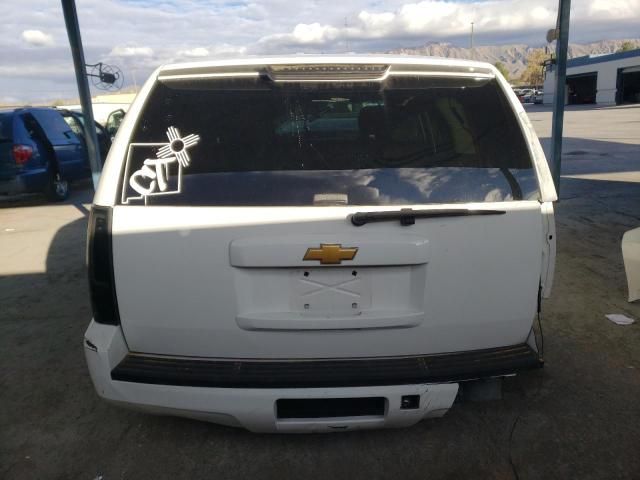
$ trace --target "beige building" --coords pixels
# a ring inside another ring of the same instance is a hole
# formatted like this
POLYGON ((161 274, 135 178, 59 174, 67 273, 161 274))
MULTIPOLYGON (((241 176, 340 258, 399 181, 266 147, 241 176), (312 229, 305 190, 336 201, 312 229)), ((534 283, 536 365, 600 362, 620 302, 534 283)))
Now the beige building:
MULTIPOLYGON (((98 123, 105 124, 109 115, 113 112, 120 109, 126 112, 136 96, 136 93, 114 93, 112 94, 96 95, 92 97, 92 102, 94 117, 98 123)), ((65 108, 71 110, 81 110, 80 104, 67 104, 65 105, 59 105, 59 108, 65 108)))

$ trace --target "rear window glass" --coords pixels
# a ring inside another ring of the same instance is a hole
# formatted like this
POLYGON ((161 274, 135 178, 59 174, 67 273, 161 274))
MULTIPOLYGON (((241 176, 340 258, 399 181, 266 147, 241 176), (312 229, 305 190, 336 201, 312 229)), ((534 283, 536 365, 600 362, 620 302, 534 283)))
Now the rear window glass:
POLYGON ((63 143, 63 144, 68 143, 69 139, 73 138, 71 129, 64 120, 62 116, 58 111, 51 109, 34 109, 31 113, 42 129, 47 138, 54 144, 63 143))
POLYGON ((9 142, 13 141, 12 138, 13 134, 12 130, 13 120, 13 113, 0 113, 0 142, 9 142))
POLYGON ((242 79, 173 81, 156 84, 133 131, 121 180, 121 200, 122 204, 253 206, 384 205, 503 201, 538 198, 537 184, 528 151, 515 117, 495 79, 440 79, 406 76, 389 78, 384 82, 279 83, 257 78, 242 79))

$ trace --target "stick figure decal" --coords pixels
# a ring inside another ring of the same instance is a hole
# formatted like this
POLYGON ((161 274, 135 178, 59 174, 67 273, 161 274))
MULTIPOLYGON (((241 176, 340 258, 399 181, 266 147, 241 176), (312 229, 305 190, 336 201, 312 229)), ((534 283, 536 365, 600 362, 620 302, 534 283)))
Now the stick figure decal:
POLYGON ((182 137, 177 127, 169 126, 166 133, 169 142, 163 143, 130 143, 125 168, 125 177, 130 188, 124 188, 122 194, 122 204, 128 204, 132 200, 144 199, 146 205, 147 197, 180 193, 182 188, 182 170, 190 165, 191 159, 188 150, 198 144, 200 137, 196 134, 190 134, 182 137), (155 150, 155 158, 145 158, 140 168, 129 175, 132 151, 137 148, 143 148, 155 150))

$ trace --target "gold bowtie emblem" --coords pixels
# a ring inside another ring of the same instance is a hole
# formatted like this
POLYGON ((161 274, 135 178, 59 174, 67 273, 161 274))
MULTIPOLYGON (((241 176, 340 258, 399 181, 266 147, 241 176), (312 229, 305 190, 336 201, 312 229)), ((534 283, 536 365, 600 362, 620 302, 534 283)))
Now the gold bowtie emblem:
POLYGON ((339 264, 344 260, 353 260, 358 250, 358 247, 342 248, 342 244, 321 244, 319 248, 308 248, 302 260, 308 261, 316 260, 323 264, 339 264))

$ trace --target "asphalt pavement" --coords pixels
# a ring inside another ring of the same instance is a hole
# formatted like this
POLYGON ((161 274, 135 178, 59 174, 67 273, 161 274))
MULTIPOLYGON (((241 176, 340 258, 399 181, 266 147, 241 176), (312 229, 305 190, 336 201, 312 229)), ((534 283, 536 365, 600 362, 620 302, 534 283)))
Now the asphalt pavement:
MULTIPOLYGON (((628 304, 620 244, 624 231, 640 226, 640 105, 611 108, 569 108, 565 116, 565 142, 561 200, 556 206, 558 253, 553 297, 544 303, 543 318, 545 368, 505 380, 502 400, 456 403, 444 418, 425 421, 409 429, 309 435, 262 435, 185 419, 153 416, 117 408, 100 400, 95 394, 85 366, 81 339, 91 316, 84 262, 86 225, 91 192, 88 186, 80 186, 66 203, 53 205, 36 196, 0 200, 0 479, 94 479, 261 478, 523 479, 640 479, 640 303, 628 304), (631 326, 617 326, 604 317, 610 313, 622 313, 638 320, 631 326)), ((529 106, 529 116, 547 148, 552 114, 546 106, 529 106)))

